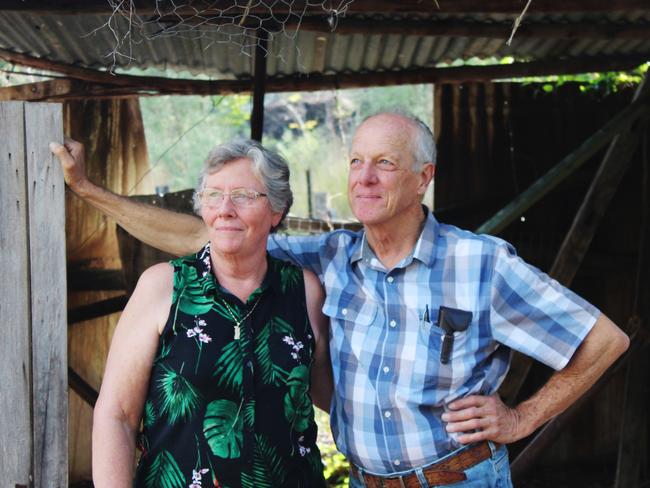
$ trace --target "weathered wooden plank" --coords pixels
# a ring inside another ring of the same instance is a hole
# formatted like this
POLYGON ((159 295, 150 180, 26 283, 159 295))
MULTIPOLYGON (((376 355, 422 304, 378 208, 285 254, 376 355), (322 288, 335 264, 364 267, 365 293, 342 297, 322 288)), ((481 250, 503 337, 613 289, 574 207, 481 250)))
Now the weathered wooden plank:
MULTIPOLYGON (((294 77, 278 76, 266 78, 266 92, 303 91, 429 83, 458 83, 523 77, 633 69, 647 60, 647 56, 635 55, 624 57, 618 56, 591 56, 578 58, 556 59, 496 65, 422 68, 397 71, 382 71, 330 74, 313 73, 294 77)), ((73 78, 99 84, 89 86, 84 93, 71 94, 71 98, 140 95, 144 96, 170 94, 221 95, 252 92, 253 78, 230 80, 199 80, 127 75, 113 75, 105 71, 95 70, 35 57, 0 48, 0 58, 16 64, 62 73, 73 78)))
POLYGON ((70 310, 68 314, 68 322, 70 325, 84 321, 100 317, 121 311, 125 308, 129 297, 125 294, 96 302, 91 304, 80 306, 70 310))
POLYGON ((112 290, 125 290, 124 272, 120 269, 111 269, 77 268, 75 269, 68 269, 67 276, 67 281, 68 291, 89 291, 112 290))
POLYGON ((29 207, 30 275, 32 322, 33 406, 34 487, 68 487, 67 406, 67 342, 65 232, 64 183, 61 168, 48 149, 49 141, 63 140, 63 119, 61 106, 56 104, 33 103, 25 105, 25 136, 27 171, 27 187, 29 207))
POLYGON ((645 344, 634 355, 630 360, 627 366, 626 377, 625 396, 623 406, 623 417, 618 456, 615 488, 625 488, 639 485, 642 480, 647 463, 648 453, 648 412, 647 408, 650 398, 648 386, 650 378, 650 345, 645 344))
POLYGON ((56 79, 52 80, 38 82, 0 88, 0 101, 9 100, 22 100, 26 101, 33 100, 41 100, 47 98, 64 95, 71 92, 74 81, 70 79, 56 79))
POLYGON ((526 190, 515 198, 476 230, 477 233, 495 234, 501 231, 568 177, 613 139, 617 134, 626 130, 632 123, 649 110, 650 102, 646 99, 635 101, 614 117, 581 145, 536 181, 526 190))
POLYGON ((28 238, 24 156, 24 105, 21 101, 0 103, 0 132, 3 142, 0 148, 0 234, 0 267, 4 275, 0 283, 0 370, 3 376, 0 398, 0 479, 7 487, 19 484, 28 485, 31 470, 32 446, 31 442, 30 393, 31 360, 29 328, 28 238))

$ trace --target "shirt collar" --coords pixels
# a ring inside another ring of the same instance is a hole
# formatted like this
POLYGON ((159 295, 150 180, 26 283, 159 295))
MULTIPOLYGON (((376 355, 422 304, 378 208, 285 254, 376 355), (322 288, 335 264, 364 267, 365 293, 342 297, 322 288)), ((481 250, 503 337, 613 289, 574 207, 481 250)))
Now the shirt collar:
MULTIPOLYGON (((435 247, 439 228, 439 224, 428 207, 422 204, 422 208, 425 215, 425 222, 412 254, 403 260, 398 267, 402 265, 408 265, 412 259, 417 259, 427 266, 432 266, 435 261, 435 247)), ((369 262, 376 257, 369 245, 366 238, 365 230, 361 232, 361 238, 356 240, 351 250, 350 258, 350 262, 353 263, 363 259, 369 262)))

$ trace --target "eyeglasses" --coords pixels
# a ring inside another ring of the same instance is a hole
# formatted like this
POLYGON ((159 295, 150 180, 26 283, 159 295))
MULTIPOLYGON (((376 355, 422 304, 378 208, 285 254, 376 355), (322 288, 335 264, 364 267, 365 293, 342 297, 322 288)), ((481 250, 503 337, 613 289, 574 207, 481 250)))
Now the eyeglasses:
POLYGON ((215 207, 221 205, 225 197, 228 196, 233 205, 240 207, 246 207, 254 205, 258 198, 263 197, 267 197, 267 193, 262 193, 251 189, 243 188, 238 188, 233 190, 229 193, 226 193, 220 190, 207 188, 197 193, 203 205, 215 207))

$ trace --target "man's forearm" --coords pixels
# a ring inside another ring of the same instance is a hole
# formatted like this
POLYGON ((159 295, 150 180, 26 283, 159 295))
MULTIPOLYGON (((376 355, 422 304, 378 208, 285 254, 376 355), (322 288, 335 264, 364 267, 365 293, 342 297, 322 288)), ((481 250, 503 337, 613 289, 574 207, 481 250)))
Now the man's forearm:
POLYGON ((530 434, 546 422, 565 410, 590 388, 597 380, 627 348, 629 344, 629 339, 618 327, 605 316, 601 314, 593 328, 566 367, 560 371, 554 373, 548 381, 538 392, 515 408, 519 424, 516 428, 519 432, 517 437, 521 438, 530 434))
POLYGON ((193 216, 159 208, 121 196, 90 182, 85 182, 81 187, 73 188, 74 192, 85 201, 113 219, 128 232, 138 239, 147 244, 175 255, 185 255, 196 251, 208 240, 207 233, 204 223, 198 218, 193 216))

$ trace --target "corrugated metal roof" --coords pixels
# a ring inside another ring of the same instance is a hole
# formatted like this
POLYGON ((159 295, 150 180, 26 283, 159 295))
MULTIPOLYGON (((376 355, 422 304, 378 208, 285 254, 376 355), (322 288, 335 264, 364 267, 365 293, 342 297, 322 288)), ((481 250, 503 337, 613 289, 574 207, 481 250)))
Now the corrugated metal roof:
MULTIPOLYGON (((271 35, 268 46, 267 71, 269 76, 303 74, 317 72, 328 74, 363 71, 391 70, 430 67, 460 59, 514 56, 520 59, 531 60, 569 57, 646 55, 650 60, 650 37, 604 39, 515 36, 511 46, 506 45, 506 36, 515 15, 499 14, 445 15, 391 16, 391 20, 396 22, 417 19, 433 23, 454 21, 475 24, 478 31, 484 25, 502 25, 507 33, 501 38, 486 37, 436 36, 374 32, 369 34, 308 31, 304 29, 271 35)), ((47 15, 19 12, 3 12, 0 16, 0 48, 64 63, 93 68, 154 68, 205 74, 214 79, 249 77, 253 68, 254 39, 242 35, 243 29, 236 26, 219 26, 209 25, 160 33, 160 27, 153 23, 133 30, 133 35, 118 48, 119 54, 113 54, 119 41, 129 29, 124 18, 113 18, 113 31, 108 26, 109 17, 95 14, 65 15, 47 15)), ((521 26, 565 26, 568 33, 574 25, 603 25, 632 26, 650 29, 650 10, 607 13, 528 14, 521 26)), ((365 17, 365 23, 381 25, 381 17, 365 17)))

